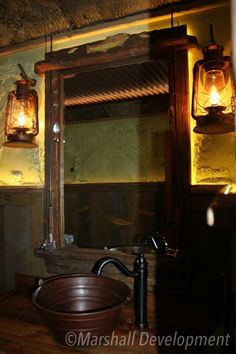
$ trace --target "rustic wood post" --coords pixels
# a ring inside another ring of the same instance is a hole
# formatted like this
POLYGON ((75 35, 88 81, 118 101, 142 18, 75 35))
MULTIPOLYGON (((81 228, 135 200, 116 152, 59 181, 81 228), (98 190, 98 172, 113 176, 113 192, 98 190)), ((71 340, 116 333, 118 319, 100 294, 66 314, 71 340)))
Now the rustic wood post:
POLYGON ((45 219, 46 227, 45 229, 46 233, 45 238, 51 237, 56 243, 56 247, 59 248, 62 246, 62 241, 61 236, 64 231, 64 159, 63 136, 63 75, 56 71, 46 73, 46 108, 45 131, 45 178, 46 182, 45 191, 45 219))
POLYGON ((190 155, 190 134, 189 123, 190 119, 189 90, 188 63, 188 51, 186 49, 172 51, 170 58, 169 92, 170 94, 169 121, 170 126, 169 147, 168 152, 169 156, 168 165, 169 163, 166 183, 167 205, 167 223, 169 232, 169 236, 174 246, 185 246, 189 231, 190 213, 190 155))

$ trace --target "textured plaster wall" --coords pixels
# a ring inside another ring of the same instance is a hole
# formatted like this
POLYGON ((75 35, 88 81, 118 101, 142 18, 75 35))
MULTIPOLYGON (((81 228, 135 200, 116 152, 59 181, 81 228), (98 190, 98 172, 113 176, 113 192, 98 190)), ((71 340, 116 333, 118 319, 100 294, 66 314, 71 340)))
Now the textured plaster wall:
POLYGON ((34 186, 40 186, 44 184, 44 78, 34 73, 34 63, 41 58, 42 59, 44 54, 42 50, 37 49, 29 52, 23 52, 7 57, 0 58, 0 185, 5 186, 13 185, 34 186), (3 144, 5 141, 4 131, 5 117, 5 108, 7 100, 7 93, 15 89, 14 84, 16 80, 20 79, 19 72, 17 65, 18 63, 22 64, 27 74, 37 80, 37 84, 35 88, 37 90, 39 98, 39 134, 36 138, 38 144, 38 148, 28 149, 4 147, 3 144))
POLYGON ((165 131, 168 130, 168 115, 160 112, 157 116, 141 117, 129 117, 121 119, 120 118, 103 121, 87 123, 81 123, 65 126, 65 183, 125 182, 150 182, 163 181, 165 178, 165 131))
POLYGON ((231 183, 235 181, 236 173, 236 133, 229 133, 231 134, 219 135, 200 135, 196 134, 193 138, 193 147, 194 155, 193 166, 195 174, 195 179, 192 181, 198 184, 226 184, 231 183))

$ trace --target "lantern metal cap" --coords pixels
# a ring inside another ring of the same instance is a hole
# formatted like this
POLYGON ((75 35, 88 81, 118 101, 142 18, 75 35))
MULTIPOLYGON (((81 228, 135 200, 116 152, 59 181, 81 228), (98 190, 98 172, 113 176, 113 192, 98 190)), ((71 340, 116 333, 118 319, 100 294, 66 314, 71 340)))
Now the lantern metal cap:
POLYGON ((214 38, 213 30, 213 26, 211 23, 210 28, 210 40, 208 45, 204 48, 203 48, 202 52, 204 56, 204 61, 215 60, 217 60, 224 56, 223 55, 224 47, 221 45, 217 44, 214 38))

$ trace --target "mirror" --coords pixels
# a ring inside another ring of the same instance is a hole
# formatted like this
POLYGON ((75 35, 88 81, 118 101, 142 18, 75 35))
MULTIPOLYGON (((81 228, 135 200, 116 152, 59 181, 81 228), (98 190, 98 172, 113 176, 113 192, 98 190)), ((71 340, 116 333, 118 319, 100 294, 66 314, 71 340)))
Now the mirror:
MULTIPOLYGON (((48 118, 46 122, 46 236, 53 235, 59 248, 64 245, 64 233, 71 233, 75 235, 77 245, 84 247, 99 247, 136 243, 142 239, 145 234, 157 229, 164 231, 170 244, 179 242, 178 238, 186 227, 188 208, 188 194, 190 183, 189 105, 188 84, 188 47, 196 46, 196 38, 186 35, 186 25, 177 28, 155 31, 145 34, 130 35, 123 46, 110 49, 105 53, 98 51, 91 53, 87 45, 48 54, 45 61, 35 64, 39 72, 46 72, 46 114, 48 118), (62 129, 52 129, 56 126, 62 129)), ((107 40, 93 44, 96 49, 107 40)))
POLYGON ((65 233, 74 235, 77 246, 84 247, 103 248, 109 246, 127 245, 140 243, 157 229, 161 231, 164 226, 163 200, 163 187, 165 179, 165 165, 166 137, 169 127, 168 116, 169 94, 167 58, 148 63, 143 63, 98 70, 93 72, 77 73, 73 77, 64 80, 65 105, 64 114, 64 199, 65 233))
POLYGON ((158 105, 158 96, 125 101, 117 101, 110 103, 95 104, 87 107, 79 106, 65 110, 64 147, 64 180, 65 184, 64 193, 65 234, 74 234, 77 246, 102 248, 106 246, 127 245, 139 242, 148 234, 152 233, 157 229, 162 232, 164 225, 163 201, 163 195, 165 176, 165 154, 166 134, 168 130, 168 94, 158 105), (152 106, 153 111, 149 111, 152 106))

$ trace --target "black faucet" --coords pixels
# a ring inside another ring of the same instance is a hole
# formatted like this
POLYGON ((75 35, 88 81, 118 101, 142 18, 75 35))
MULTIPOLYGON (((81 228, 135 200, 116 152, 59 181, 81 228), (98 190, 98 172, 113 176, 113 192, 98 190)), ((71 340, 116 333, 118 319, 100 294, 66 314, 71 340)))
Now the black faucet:
POLYGON ((135 321, 135 325, 140 328, 148 327, 147 316, 147 279, 148 273, 147 266, 148 264, 143 254, 138 254, 134 262, 134 268, 132 272, 118 259, 113 257, 104 257, 97 261, 92 268, 92 272, 98 275, 102 275, 103 269, 107 264, 112 264, 117 267, 118 270, 125 275, 129 276, 134 278, 134 305, 135 321))

